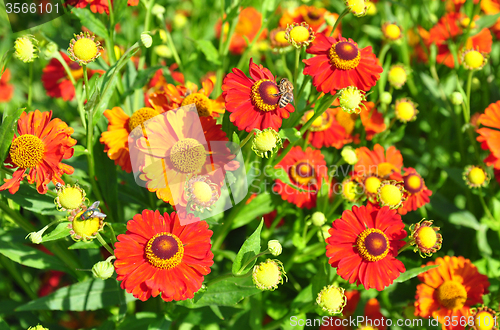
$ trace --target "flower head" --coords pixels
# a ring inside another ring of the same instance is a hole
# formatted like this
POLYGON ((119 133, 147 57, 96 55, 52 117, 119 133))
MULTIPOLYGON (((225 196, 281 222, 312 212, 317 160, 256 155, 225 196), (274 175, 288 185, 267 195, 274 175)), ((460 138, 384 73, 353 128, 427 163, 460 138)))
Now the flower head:
POLYGON ((401 38, 402 38, 403 35, 401 27, 395 23, 391 23, 387 22, 382 25, 382 31, 385 38, 392 41, 395 41, 401 38))
POLYGON ((415 246, 414 251, 419 253, 422 258, 429 257, 440 249, 442 245, 442 235, 438 233, 441 228, 433 226, 433 221, 423 219, 417 223, 410 226, 410 230, 411 234, 409 238, 410 244, 415 246))
POLYGON ((42 326, 43 325, 38 324, 38 325, 31 327, 30 327, 26 330, 49 330, 49 329, 42 326))
POLYGON ((30 241, 34 244, 41 244, 43 241, 42 235, 47 228, 44 227, 43 229, 37 232, 31 232, 24 238, 28 238, 29 236, 30 241))
POLYGON ((339 102, 342 109, 348 113, 360 113, 362 105, 366 110, 366 107, 362 101, 366 101, 365 93, 354 86, 350 86, 342 89, 338 92, 340 93, 339 102))
POLYGON ((345 3, 347 7, 353 15, 359 17, 363 16, 367 14, 367 9, 368 9, 367 5, 364 0, 344 0, 345 3))
POLYGON ((350 165, 354 165, 358 162, 358 158, 354 149, 351 146, 347 146, 342 149, 341 154, 342 157, 345 162, 350 165))
POLYGON ((14 45, 15 52, 14 54, 17 58, 25 63, 29 63, 34 61, 34 59, 38 58, 38 54, 39 50, 37 46, 38 42, 36 38, 32 35, 24 35, 24 36, 17 38, 14 45))
POLYGON ((470 309, 470 313, 472 314, 473 324, 471 328, 473 330, 499 330, 498 323, 498 319, 499 313, 492 309, 485 306, 470 309))
POLYGON ((384 104, 390 104, 392 101, 392 94, 390 92, 384 91, 380 96, 380 102, 384 104))
POLYGON ((334 285, 330 285, 324 287, 319 293, 316 299, 316 303, 325 311, 331 315, 338 314, 342 313, 343 308, 347 305, 347 299, 345 293, 344 295, 345 290, 341 287, 337 287, 334 285))
POLYGON ((466 69, 469 70, 478 70, 482 69, 487 62, 487 54, 478 50, 472 49, 464 49, 460 54, 461 61, 466 69))
POLYGON ((115 270, 113 265, 110 261, 106 260, 107 261, 100 261, 93 265, 92 270, 92 275, 96 278, 98 278, 102 280, 105 280, 109 278, 114 274, 114 270, 115 270))
POLYGON ((288 26, 285 32, 285 39, 296 48, 300 48, 303 46, 307 47, 314 41, 315 37, 315 33, 311 27, 305 22, 298 24, 294 23, 288 26))
POLYGON ((69 56, 71 60, 77 62, 81 65, 85 65, 96 60, 101 54, 102 48, 99 41, 97 41, 95 35, 91 34, 88 32, 82 32, 79 34, 74 36, 75 38, 71 40, 70 45, 68 49, 69 56))
POLYGON ((270 240, 268 243, 268 248, 272 255, 275 256, 279 256, 282 252, 282 246, 278 240, 270 240))
POLYGON ((209 175, 197 175, 189 179, 186 184, 186 195, 188 202, 189 208, 195 211, 199 212, 203 212, 206 210, 210 211, 212 206, 219 200, 221 194, 220 190, 221 190, 220 186, 212 181, 209 175))
POLYGON ((456 105, 460 105, 462 104, 464 100, 462 94, 459 92, 453 92, 451 96, 451 100, 452 104, 456 105))
POLYGON ((392 66, 391 67, 388 74, 388 80, 391 85, 395 88, 397 89, 401 89, 404 84, 406 83, 407 79, 408 73, 404 65, 398 64, 396 64, 392 66))
POLYGON ((72 210, 78 208, 81 204, 85 202, 86 198, 86 193, 78 184, 72 185, 68 184, 65 186, 59 184, 56 185, 57 197, 55 198, 55 202, 57 209, 61 211, 72 210))
MULTIPOLYGON (((434 261, 428 262, 425 266, 437 265, 439 267, 431 269, 417 276, 421 282, 417 287, 415 306, 415 315, 425 318, 433 317, 443 324, 444 329, 445 317, 457 319, 461 317, 466 319, 473 314, 470 311, 470 307, 483 302, 482 296, 488 293, 489 284, 488 277, 479 273, 476 267, 470 260, 460 256, 446 256, 443 258, 438 258, 434 261)), ((449 326, 445 328, 449 330, 458 328, 449 326)))
POLYGON ((252 149, 256 154, 258 156, 262 158, 274 155, 283 145, 282 140, 278 133, 273 128, 267 128, 261 131, 260 130, 256 133, 252 142, 252 149))
POLYGON ((69 222, 68 227, 70 230, 70 234, 74 241, 90 241, 97 237, 98 232, 103 230, 104 225, 104 221, 105 215, 99 212, 94 214, 96 210, 89 208, 86 205, 82 204, 77 208, 72 210, 68 218, 69 222))
POLYGON ((212 232, 205 221, 195 221, 185 226, 180 225, 179 218, 175 212, 161 215, 159 211, 144 210, 141 214, 135 215, 132 220, 127 222, 127 232, 118 236, 118 241, 115 245, 115 252, 116 260, 114 264, 117 275, 117 280, 121 282, 121 287, 142 301, 160 295, 164 301, 179 301, 193 298, 195 293, 201 288, 204 276, 210 273, 210 268, 213 263, 213 254, 210 250, 211 246, 210 239, 212 232))
POLYGON ((402 240, 408 235, 404 229, 404 224, 396 211, 385 206, 380 209, 376 209, 369 204, 361 207, 353 206, 352 210, 344 211, 341 218, 334 221, 332 227, 329 231, 331 235, 327 240, 327 249, 326 254, 332 267, 337 268, 337 274, 350 283, 362 284, 367 289, 374 288, 379 291, 391 284, 405 269, 403 263, 395 258, 398 254, 399 249, 406 243, 402 240))
POLYGON ((470 165, 465 168, 465 170, 463 174, 463 178, 466 183, 470 188, 474 188, 485 187, 488 185, 490 178, 489 174, 480 166, 470 165))
POLYGON ((395 110, 396 118, 402 122, 405 123, 415 120, 418 113, 417 106, 415 103, 408 99, 404 98, 396 101, 395 106, 395 110))
POLYGON ((382 181, 377 191, 377 199, 380 206, 387 206, 391 209, 396 209, 400 208, 406 199, 405 195, 405 191, 403 182, 389 181, 382 181))
MULTIPOLYGON (((332 27, 339 16, 337 13, 331 13, 324 8, 313 6, 302 5, 291 10, 285 11, 279 22, 279 26, 286 28, 287 26, 295 23, 300 24, 303 22, 307 23, 315 33, 321 33, 326 35, 330 35, 332 31, 332 27)), ((340 29, 340 23, 334 33, 334 37, 338 36, 340 29)))
MULTIPOLYGON (((362 187, 360 187, 359 183, 354 180, 351 178, 346 178, 342 183, 342 188, 341 192, 343 198, 352 203, 355 202, 360 199, 363 195, 362 187)), ((379 183, 380 185, 380 181, 377 179, 379 183)))
POLYGON ((411 168, 404 168, 404 172, 403 178, 405 191, 405 195, 406 199, 404 202, 402 207, 398 209, 398 214, 404 215, 408 212, 417 210, 417 209, 430 202, 429 198, 432 194, 432 191, 428 189, 422 177, 415 169, 411 168))
POLYGON ((352 40, 341 37, 337 39, 332 37, 327 37, 322 34, 318 34, 312 45, 308 48, 306 52, 315 56, 309 59, 302 60, 305 64, 304 73, 313 77, 313 84, 319 92, 335 94, 337 90, 352 86, 356 87, 361 90, 367 91, 376 84, 383 70, 372 51, 372 47, 370 46, 360 49, 357 43, 352 40))
POLYGON ((272 30, 271 31, 269 35, 270 42, 272 51, 275 52, 282 53, 291 49, 291 45, 285 37, 287 29, 282 27, 279 27, 272 30))
POLYGON ((478 136, 477 141, 481 143, 481 148, 485 150, 489 150, 490 152, 489 156, 484 161, 487 166, 493 166, 496 170, 500 169, 500 147, 497 142, 500 138, 500 132, 497 130, 500 129, 500 100, 495 103, 492 103, 485 109, 484 114, 481 114, 478 121, 481 125, 486 126, 477 129, 478 136))
POLYGON ((0 187, 0 191, 7 189, 13 195, 19 188, 19 184, 26 176, 30 184, 36 183, 37 191, 42 194, 46 193, 48 189, 47 185, 49 182, 65 184, 61 177, 64 174, 73 174, 74 168, 60 162, 64 159, 72 158, 74 151, 72 147, 78 142, 70 137, 74 130, 65 123, 57 118, 52 119, 52 111, 42 113, 38 110, 35 111, 28 114, 23 112, 20 117, 17 124, 17 131, 14 135, 7 159, 5 161, 8 168, 16 168, 11 179, 5 179, 5 184, 0 187))
POLYGON ((261 290, 266 291, 266 290, 273 291, 278 287, 278 284, 283 284, 283 276, 287 280, 286 273, 284 270, 283 265, 279 260, 271 259, 267 259, 266 261, 254 266, 252 273, 252 278, 255 285, 261 290))
POLYGON ((314 225, 319 227, 323 226, 326 222, 327 220, 325 216, 322 212, 318 211, 315 211, 311 217, 311 221, 313 224, 314 225))

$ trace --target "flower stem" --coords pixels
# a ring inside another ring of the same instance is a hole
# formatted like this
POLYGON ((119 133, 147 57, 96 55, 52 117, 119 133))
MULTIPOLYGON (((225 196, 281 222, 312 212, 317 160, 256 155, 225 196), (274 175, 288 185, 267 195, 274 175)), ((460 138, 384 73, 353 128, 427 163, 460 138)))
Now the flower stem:
POLYGON ((84 88, 87 102, 91 101, 90 100, 90 88, 88 80, 87 66, 84 63, 82 66, 83 70, 84 84, 84 88))
POLYGON ((240 149, 243 148, 250 139, 255 136, 255 133, 256 129, 255 129, 251 131, 240 144, 240 149))
POLYGON ((33 62, 31 62, 28 67, 29 67, 29 82, 28 89, 28 99, 27 104, 28 102, 28 108, 31 108, 32 102, 32 90, 33 72, 33 62))
POLYGON ((293 82, 293 86, 296 86, 297 82, 297 80, 300 64, 300 58, 301 48, 299 48, 295 50, 295 60, 294 69, 293 82))
POLYGON ((484 210, 486 214, 491 220, 496 222, 496 220, 489 209, 485 201, 483 196, 483 192, 481 187, 479 187, 479 196, 481 204, 482 205, 484 210))
POLYGON ((21 215, 17 212, 12 209, 6 204, 2 201, 0 201, 0 209, 4 212, 12 219, 14 220, 17 225, 29 233, 35 231, 35 227, 30 223, 21 215))
POLYGON ((116 60, 114 49, 114 30, 115 32, 114 16, 112 2, 111 0, 107 0, 108 4, 109 12, 109 38, 107 44, 108 45, 109 44, 108 50, 110 62, 111 66, 112 65, 116 62, 117 58, 116 60))
POLYGON ((469 124, 470 120, 470 115, 471 103, 470 105, 471 90, 473 74, 474 70, 470 70, 468 76, 466 90, 467 102, 466 107, 464 113, 465 125, 469 124))
POLYGON ((344 16, 346 16, 349 12, 350 11, 349 8, 346 8, 341 14, 336 21, 333 27, 331 32, 330 37, 332 37, 338 25, 344 16))
POLYGON ((114 255, 114 251, 113 250, 103 238, 100 234, 101 233, 97 233, 97 238, 100 244, 112 255, 114 255))
POLYGON ((292 74, 287 65, 286 57, 284 53, 281 54, 282 60, 282 65, 286 75, 287 75, 288 79, 291 80, 293 79, 292 74))
MULTIPOLYGON (((266 255, 264 254, 269 254, 270 252, 267 248, 266 250, 258 254, 252 258, 243 265, 241 269, 243 270, 250 264, 255 260, 259 258, 261 256, 266 255)), ((246 273, 245 274, 241 274, 239 273, 236 275, 245 275, 246 273)))
POLYGON ((217 238, 216 238, 212 247, 212 251, 219 250, 225 238, 231 229, 231 227, 240 210, 246 205, 247 196, 244 200, 242 200, 239 204, 232 208, 227 218, 225 219, 224 224, 218 234, 217 238))

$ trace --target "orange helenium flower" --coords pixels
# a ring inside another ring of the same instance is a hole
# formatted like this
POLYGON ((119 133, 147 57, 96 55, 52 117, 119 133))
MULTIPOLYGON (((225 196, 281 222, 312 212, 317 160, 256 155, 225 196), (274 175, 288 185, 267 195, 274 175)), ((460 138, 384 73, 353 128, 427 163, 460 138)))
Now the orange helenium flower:
POLYGON ((405 272, 405 267, 402 262, 396 259, 399 249, 405 245, 404 239, 407 235, 401 218, 396 211, 385 206, 380 209, 375 209, 370 205, 358 207, 353 205, 353 209, 344 211, 341 218, 334 221, 332 227, 328 230, 331 235, 327 240, 326 254, 332 267, 337 268, 337 274, 350 283, 362 284, 367 289, 374 288, 379 291, 390 285, 401 273, 405 272))
POLYGON ((358 157, 358 161, 354 167, 354 171, 359 175, 368 174, 375 174, 384 179, 396 180, 401 181, 401 169, 403 165, 403 159, 401 153, 394 146, 390 146, 386 151, 381 145, 377 144, 373 147, 373 152, 366 147, 362 147, 355 150, 358 157))
POLYGON ((10 84, 9 83, 11 76, 10 70, 9 69, 5 69, 0 79, 0 102, 8 102, 12 98, 14 90, 14 86, 10 84))
MULTIPOLYGON (((302 5, 290 11, 285 11, 279 22, 279 26, 285 28, 289 25, 295 23, 299 24, 305 22, 312 28, 315 33, 321 33, 325 35, 330 35, 333 27, 326 24, 325 17, 327 15, 331 15, 335 20, 340 16, 335 13, 331 13, 324 8, 320 8, 313 6, 302 5)), ((341 24, 339 23, 333 36, 335 39, 340 34, 341 30, 341 24)))
POLYGON ((319 92, 335 94, 337 90, 351 86, 354 86, 363 91, 367 91, 376 84, 383 70, 373 52, 371 45, 360 50, 357 44, 351 39, 347 39, 340 36, 338 39, 318 34, 312 44, 307 50, 307 53, 317 55, 311 58, 303 60, 305 67, 303 73, 313 77, 313 84, 319 92))
MULTIPOLYGON (((483 302, 482 296, 488 293, 489 284, 488 277, 479 273, 475 265, 472 264, 470 260, 461 256, 455 257, 446 256, 443 258, 438 258, 434 261, 429 262, 424 266, 437 265, 440 267, 431 269, 417 276, 422 283, 418 285, 415 300, 415 315, 425 318, 432 317, 439 320, 439 322, 444 323, 446 319, 467 319, 471 315, 470 308, 475 305, 483 302)), ((466 329, 459 323, 455 326, 452 324, 448 326, 443 325, 443 329, 452 330, 466 329)))
POLYGON ((276 184, 273 189, 281 195, 282 199, 294 204, 301 208, 304 207, 309 209, 316 206, 317 193, 324 181, 328 182, 328 176, 326 164, 324 157, 319 150, 314 150, 308 147, 304 152, 300 146, 295 146, 289 152, 280 162, 275 168, 281 168, 287 173, 291 182, 298 187, 307 191, 300 191, 291 186, 279 179, 276 179, 276 184))
POLYGON ((486 126, 480 128, 476 131, 479 135, 476 140, 481 143, 482 149, 491 151, 489 155, 484 161, 487 166, 493 166, 496 170, 500 169, 500 101, 498 101, 489 105, 485 110, 484 114, 481 114, 478 121, 481 125, 486 126))
MULTIPOLYGON (((69 0, 64 4, 68 5, 73 6, 77 8, 83 8, 87 7, 88 4, 90 4, 90 9, 93 13, 97 13, 101 14, 105 12, 109 15, 109 11, 108 0, 69 0)), ((128 0, 127 2, 128 6, 137 6, 139 2, 139 0, 128 0)), ((111 0, 111 2, 114 8, 113 0, 111 0)))
POLYGON ((47 185, 49 182, 65 184, 61 177, 64 174, 73 174, 74 168, 60 162, 64 159, 68 159, 72 157, 74 152, 73 146, 78 142, 70 137, 74 131, 64 122, 57 118, 52 119, 52 111, 42 113, 38 110, 35 111, 28 114, 23 112, 20 117, 17 124, 17 131, 14 135, 9 154, 5 162, 7 168, 16 168, 11 179, 4 179, 5 183, 0 188, 0 190, 9 189, 11 195, 18 191, 20 183, 26 176, 30 184, 36 183, 37 191, 41 194, 45 194, 48 190, 47 185))
POLYGON ((132 294, 140 300, 145 301, 151 297, 161 296, 164 301, 179 301, 193 298, 195 293, 201 288, 204 276, 210 273, 210 268, 213 264, 213 256, 210 239, 213 233, 205 221, 197 221, 181 227, 178 215, 174 212, 170 214, 166 213, 162 216, 159 211, 144 210, 141 214, 135 215, 132 220, 127 222, 127 232, 118 236, 118 241, 115 245, 115 252, 116 260, 114 264, 117 274, 117 280, 121 282, 121 288, 132 294))
POLYGON ((242 71, 237 68, 233 68, 231 73, 226 76, 223 83, 222 88, 227 111, 231 112, 230 119, 240 130, 245 130, 249 132, 254 128, 262 130, 266 128, 272 128, 278 132, 282 124, 282 119, 289 117, 290 113, 296 111, 290 103, 281 109, 278 104, 280 96, 275 96, 279 91, 276 79, 268 69, 254 63, 251 57, 249 67, 250 77, 247 77, 242 71))
POLYGON ((365 129, 366 133, 366 140, 370 141, 377 134, 382 132, 386 130, 386 126, 384 122, 384 118, 382 113, 377 110, 373 102, 369 102, 363 101, 363 103, 367 109, 363 109, 360 114, 361 121, 365 129))
POLYGON ((405 175, 403 175, 404 187, 406 191, 405 194, 406 199, 404 202, 402 207, 398 209, 399 214, 404 215, 408 212, 417 210, 417 209, 430 202, 429 198, 432 194, 432 191, 427 188, 423 179, 417 172, 414 168, 404 168, 405 175))

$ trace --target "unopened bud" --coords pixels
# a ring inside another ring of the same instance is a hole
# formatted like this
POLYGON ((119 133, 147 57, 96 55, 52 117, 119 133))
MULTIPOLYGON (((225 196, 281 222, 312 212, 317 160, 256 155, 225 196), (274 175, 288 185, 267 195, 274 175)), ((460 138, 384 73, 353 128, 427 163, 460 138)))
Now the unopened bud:
POLYGON ((318 211, 313 214, 311 220, 314 225, 320 227, 326 223, 326 218, 324 214, 323 213, 318 211))
POLYGON ((106 260, 107 261, 101 261, 95 264, 92 268, 92 273, 95 278, 98 278, 102 280, 105 280, 109 278, 113 275, 114 271, 114 267, 112 263, 106 260))
POLYGON ((275 256, 279 256, 282 252, 282 246, 278 240, 272 240, 268 242, 268 248, 272 255, 275 256))

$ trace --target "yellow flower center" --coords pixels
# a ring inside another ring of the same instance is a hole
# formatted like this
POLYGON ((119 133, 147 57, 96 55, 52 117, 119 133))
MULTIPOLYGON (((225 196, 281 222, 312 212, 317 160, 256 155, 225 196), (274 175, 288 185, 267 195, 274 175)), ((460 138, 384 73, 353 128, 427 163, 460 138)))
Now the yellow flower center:
POLYGON ((95 42, 88 38, 84 37, 80 39, 79 39, 74 43, 73 50, 75 56, 79 59, 83 61, 89 61, 93 59, 98 53, 98 48, 95 42))
POLYGON ((32 37, 24 36, 25 37, 17 38, 14 45, 15 51, 15 55, 22 61, 26 63, 32 62, 35 57, 36 59, 36 48, 34 44, 33 45, 32 37))
POLYGON ((150 264, 155 267, 161 269, 170 269, 174 268, 181 263, 184 253, 184 246, 178 237, 170 233, 163 232, 157 234, 150 239, 147 244, 145 249, 146 257, 150 264))
POLYGON ((381 187, 379 195, 380 199, 381 202, 385 205, 391 206, 395 206, 399 204, 401 202, 402 198, 403 197, 400 189, 396 186, 389 184, 387 184, 382 187, 381 187))
POLYGON ((354 130, 357 117, 357 115, 353 113, 348 113, 344 111, 338 111, 335 117, 336 121, 345 129, 346 133, 350 135, 353 131, 354 130))
POLYGON ((351 181, 348 181, 343 184, 342 189, 343 195, 345 199, 352 202, 356 200, 357 196, 357 187, 355 182, 351 181))
POLYGON ((475 69, 479 68, 483 65, 484 61, 484 57, 480 52, 475 50, 471 50, 466 53, 464 57, 464 60, 467 66, 473 69, 475 69))
POLYGON ((401 37, 401 29, 395 24, 388 24, 385 29, 385 33, 386 37, 390 39, 395 40, 401 37))
POLYGON ((193 194, 199 202, 206 203, 212 198, 212 190, 210 186, 210 185, 203 181, 196 181, 193 185, 193 194))
POLYGON ((299 185, 306 185, 315 183, 315 171, 313 166, 306 161, 299 161, 290 168, 290 177, 292 181, 299 185))
POLYGON ((365 11, 366 5, 364 0, 347 0, 347 5, 352 13, 356 15, 363 14, 365 11))
POLYGON ((191 173, 198 172, 206 161, 206 152, 205 148, 201 143, 194 139, 190 138, 186 138, 175 143, 171 150, 170 155, 170 159, 175 168, 179 171, 185 173, 191 173))
POLYGON ((485 182, 486 178, 486 175, 483 169, 479 167, 475 167, 469 172, 468 177, 469 180, 472 184, 477 185, 481 185, 485 182))
POLYGON ((354 87, 349 87, 342 90, 339 100, 340 105, 344 111, 346 111, 350 113, 355 112, 359 113, 361 102, 363 101, 364 97, 360 90, 354 87))
POLYGON ((299 43, 304 42, 308 40, 310 36, 309 30, 306 27, 302 26, 298 25, 300 26, 295 26, 290 32, 290 38, 294 40, 295 42, 299 43))
POLYGON ((420 246, 426 249, 431 249, 436 243, 438 238, 435 231, 432 227, 428 226, 423 226, 418 229, 417 234, 418 238, 420 242, 419 243, 420 246))
POLYGON ((370 326, 362 326, 357 329, 361 330, 377 330, 377 329, 370 326))
MULTIPOLYGON (((333 123, 333 119, 328 112, 324 112, 321 116, 317 117, 312 123, 309 129, 310 131, 315 132, 320 131, 324 131, 331 127, 332 123, 333 123)), ((314 110, 310 110, 305 114, 302 121, 303 123, 304 124, 311 119, 314 115, 314 110)))
POLYGON ((36 136, 29 134, 21 135, 14 140, 11 145, 9 154, 11 158, 13 164, 20 168, 33 168, 39 165, 42 161, 44 156, 45 150, 44 144, 41 139, 36 136))
POLYGON ((395 66, 390 70, 388 75, 388 79, 391 84, 392 85, 398 87, 402 86, 406 81, 407 80, 407 76, 406 72, 404 68, 400 66, 395 66))
POLYGON ((341 312, 346 303, 346 297, 344 293, 338 287, 331 286, 322 290, 318 300, 318 304, 323 308, 330 311, 332 313, 337 313, 341 312))
POLYGON ((357 238, 356 245, 358 252, 362 258, 368 261, 372 262, 381 260, 386 257, 389 251, 390 247, 389 241, 387 236, 379 229, 370 228, 364 230, 357 238))
POLYGON ((377 167, 377 173, 380 177, 384 177, 388 176, 394 172, 395 170, 395 166, 392 164, 388 162, 382 162, 384 163, 380 163, 377 167))
POLYGON ((130 132, 131 131, 133 131, 137 126, 141 125, 145 122, 154 117, 158 115, 158 112, 151 108, 145 107, 140 109, 133 113, 133 114, 130 118, 128 123, 130 132))
POLYGON ((470 23, 470 27, 471 29, 475 28, 476 25, 474 21, 473 20, 471 24, 471 19, 468 17, 464 17, 460 22, 461 25, 464 29, 468 27, 470 23))
POLYGON ((404 185, 406 190, 410 192, 411 194, 415 194, 419 192, 423 189, 423 181, 421 177, 417 174, 415 173, 411 173, 413 174, 408 175, 405 179, 404 185))
POLYGON ((270 290, 276 288, 279 283, 282 282, 282 275, 280 267, 275 261, 271 260, 267 260, 266 262, 263 262, 254 268, 253 273, 253 278, 254 282, 260 289, 265 290, 270 290))
POLYGON ((276 147, 277 143, 277 138, 272 132, 268 131, 263 131, 255 137, 254 145, 256 149, 257 149, 262 152, 270 151, 274 149, 276 147))
POLYGON ((372 194, 376 194, 378 191, 379 186, 380 188, 381 183, 380 179, 376 178, 378 177, 370 176, 372 177, 368 177, 365 181, 365 187, 367 192, 372 194))
POLYGON ((474 325, 476 329, 477 330, 489 330, 493 329, 496 324, 496 320, 497 321, 491 313, 487 311, 479 311, 481 312, 477 313, 474 319, 474 325))
POLYGON ((410 103, 405 101, 398 103, 395 110, 398 116, 401 120, 408 121, 412 119, 415 115, 415 110, 414 106, 410 103))
POLYGON ((467 299, 467 293, 464 286, 460 283, 452 280, 449 280, 444 282, 438 287, 437 292, 437 296, 439 303, 443 306, 448 309, 455 310, 461 309, 464 305, 467 299))
POLYGON ((275 37, 275 41, 281 44, 285 44, 288 43, 288 42, 285 37, 286 32, 284 31, 280 31, 276 33, 275 37))
POLYGON ((64 187, 58 194, 58 200, 61 206, 66 209, 70 210, 75 209, 83 202, 84 196, 81 189, 76 187, 64 187))
POLYGON ((261 79, 253 84, 251 91, 251 98, 252 102, 259 110, 264 111, 272 111, 276 109, 280 96, 274 96, 279 93, 278 87, 274 81, 267 79, 261 79))
POLYGON ((347 41, 340 41, 331 46, 329 53, 329 58, 331 63, 338 69, 345 70, 349 70, 353 69, 357 67, 360 61, 360 52, 358 49, 357 45, 347 41))
POLYGON ((101 223, 101 219, 97 217, 90 217, 85 220, 81 219, 81 215, 86 211, 82 211, 77 214, 72 222, 72 228, 76 235, 81 237, 84 239, 92 237, 97 233, 100 228, 101 223))
POLYGON ((184 106, 190 104, 195 104, 199 115, 200 117, 211 116, 212 112, 210 101, 207 96, 204 95, 200 93, 194 93, 189 95, 185 98, 181 104, 181 106, 184 106))

